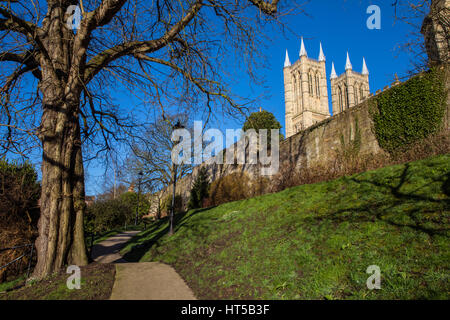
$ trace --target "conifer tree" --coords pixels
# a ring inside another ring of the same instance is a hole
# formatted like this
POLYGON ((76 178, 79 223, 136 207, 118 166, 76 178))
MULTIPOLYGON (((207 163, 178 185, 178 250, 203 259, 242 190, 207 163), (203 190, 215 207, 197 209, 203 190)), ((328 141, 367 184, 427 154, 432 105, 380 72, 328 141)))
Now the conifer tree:
POLYGON ((194 182, 193 186, 191 190, 190 198, 188 204, 188 208, 191 209, 202 208, 203 200, 208 197, 209 185, 208 177, 206 168, 202 167, 199 171, 199 173, 194 182))

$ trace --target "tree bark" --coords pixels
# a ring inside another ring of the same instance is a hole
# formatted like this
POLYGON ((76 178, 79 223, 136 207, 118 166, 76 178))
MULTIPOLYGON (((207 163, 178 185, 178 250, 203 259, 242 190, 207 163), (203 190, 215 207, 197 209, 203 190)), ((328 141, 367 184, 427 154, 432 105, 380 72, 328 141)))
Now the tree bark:
POLYGON ((60 90, 53 88, 49 88, 44 91, 44 112, 41 127, 42 133, 41 138, 43 149, 41 206, 41 214, 38 225, 39 231, 39 236, 36 242, 38 261, 34 273, 34 277, 41 278, 58 270, 66 264, 84 265, 88 263, 84 239, 83 218, 85 209, 84 192, 84 171, 82 158, 80 129, 77 104, 58 99, 57 103, 49 103, 47 97, 51 97, 60 90))
POLYGON ((38 261, 34 275, 40 278, 58 270, 66 264, 84 265, 88 263, 84 241, 83 218, 85 208, 84 195, 84 174, 82 158, 79 121, 77 113, 72 110, 76 108, 65 103, 55 105, 45 104, 42 128, 43 132, 42 138, 43 152, 42 176, 41 213, 38 225, 39 231, 39 236, 36 242, 38 261))
POLYGON ((43 97, 42 102, 43 114, 39 134, 43 150, 42 173, 42 190, 40 202, 41 215, 38 223, 39 235, 36 241, 37 257, 37 264, 33 274, 33 278, 42 278, 60 269, 65 265, 86 265, 88 261, 84 239, 83 218, 85 209, 84 174, 79 117, 81 86, 79 79, 72 74, 79 72, 80 60, 74 58, 71 54, 73 47, 73 37, 68 29, 62 24, 64 13, 63 8, 55 7, 43 22, 43 26, 48 32, 42 42, 49 56, 42 55, 40 61, 42 77, 39 87, 43 97))

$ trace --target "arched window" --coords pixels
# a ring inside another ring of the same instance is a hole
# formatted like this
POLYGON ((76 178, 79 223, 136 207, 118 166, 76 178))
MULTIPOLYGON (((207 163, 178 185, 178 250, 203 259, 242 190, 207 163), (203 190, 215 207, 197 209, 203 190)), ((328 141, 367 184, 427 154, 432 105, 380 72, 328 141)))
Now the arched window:
POLYGON ((339 111, 342 112, 343 110, 343 95, 341 87, 338 87, 338 97, 339 101, 338 103, 339 111))
POLYGON ((316 74, 316 96, 319 97, 320 97, 320 75, 318 74, 316 74))
POLYGON ((349 108, 349 93, 347 85, 344 85, 344 103, 346 108, 349 108))
POLYGON ((312 95, 313 95, 313 81, 312 74, 310 73, 308 74, 309 90, 309 94, 312 95))
POLYGON ((359 102, 358 95, 357 86, 355 83, 354 88, 354 94, 355 104, 356 106, 359 102))
POLYGON ((297 91, 297 79, 295 73, 293 76, 293 86, 294 102, 293 100, 294 106, 294 107, 295 112, 298 108, 298 101, 299 99, 297 91))
POLYGON ((297 103, 297 110, 296 108, 297 113, 300 113, 302 110, 302 94, 303 96, 301 85, 301 74, 299 73, 297 73, 297 90, 298 94, 297 103))
POLYGON ((360 90, 360 95, 361 101, 364 100, 364 89, 362 84, 361 83, 360 90))

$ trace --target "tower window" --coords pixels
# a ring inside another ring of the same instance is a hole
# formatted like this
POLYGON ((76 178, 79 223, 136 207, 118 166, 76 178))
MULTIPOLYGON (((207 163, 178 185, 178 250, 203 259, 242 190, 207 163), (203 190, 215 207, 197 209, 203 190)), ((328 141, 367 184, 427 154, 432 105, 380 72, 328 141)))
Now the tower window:
POLYGON ((312 95, 313 95, 313 81, 311 73, 308 74, 309 90, 309 94, 312 95))
POLYGON ((358 104, 358 96, 357 87, 355 84, 354 88, 354 92, 355 104, 358 104))
POLYGON ((338 106, 339 104, 339 111, 342 112, 343 110, 343 100, 342 91, 341 87, 338 87, 338 93, 339 101, 338 106))
POLYGON ((361 85, 360 88, 360 97, 362 101, 364 98, 364 92, 363 85, 361 85))
POLYGON ((344 96, 345 106, 347 108, 349 108, 349 94, 347 85, 344 86, 344 90, 345 98, 344 96))
POLYGON ((316 77, 316 96, 319 97, 320 97, 320 75, 317 74, 316 77))
POLYGON ((294 73, 293 79, 294 85, 293 84, 294 94, 294 107, 297 112, 298 112, 298 101, 299 99, 297 87, 297 79, 294 73))

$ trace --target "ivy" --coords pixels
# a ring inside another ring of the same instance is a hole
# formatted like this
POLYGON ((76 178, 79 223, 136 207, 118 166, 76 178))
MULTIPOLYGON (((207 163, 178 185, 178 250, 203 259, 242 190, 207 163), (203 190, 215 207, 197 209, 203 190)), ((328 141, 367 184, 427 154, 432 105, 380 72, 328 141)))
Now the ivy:
POLYGON ((374 123, 375 134, 380 146, 387 151, 392 154, 405 149, 412 143, 424 138, 439 130, 444 116, 446 104, 446 94, 444 76, 443 70, 439 68, 434 68, 429 71, 416 76, 403 83, 388 90, 371 99, 370 104, 371 116, 374 123))

